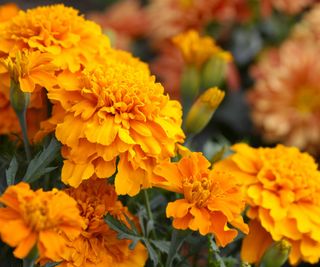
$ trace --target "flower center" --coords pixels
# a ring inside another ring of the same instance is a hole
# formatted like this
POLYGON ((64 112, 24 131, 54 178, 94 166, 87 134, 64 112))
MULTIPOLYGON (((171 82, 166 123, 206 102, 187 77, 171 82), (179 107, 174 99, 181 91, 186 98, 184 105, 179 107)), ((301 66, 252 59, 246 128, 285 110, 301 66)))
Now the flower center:
POLYGON ((306 86, 301 88, 300 89, 295 99, 295 104, 298 110, 302 113, 312 113, 317 111, 320 112, 320 92, 311 87, 306 86))
POLYGON ((188 177, 190 178, 186 178, 183 182, 183 189, 185 198, 191 203, 195 203, 199 207, 204 207, 211 194, 212 188, 212 184, 210 180, 206 177, 188 177))
POLYGON ((48 215, 49 211, 48 213, 47 203, 38 199, 35 199, 30 202, 25 203, 25 212, 26 220, 28 224, 33 230, 38 231, 39 231, 50 228, 53 226, 51 221, 49 220, 48 215))

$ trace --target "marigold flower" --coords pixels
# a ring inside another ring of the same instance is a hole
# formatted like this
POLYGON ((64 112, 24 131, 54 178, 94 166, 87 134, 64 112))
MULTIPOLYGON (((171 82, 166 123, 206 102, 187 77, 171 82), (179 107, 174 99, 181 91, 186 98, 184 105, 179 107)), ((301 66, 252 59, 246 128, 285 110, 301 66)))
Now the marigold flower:
POLYGON ((65 249, 64 260, 59 266, 62 267, 92 267, 117 266, 121 267, 130 266, 135 267, 144 266, 147 259, 147 253, 145 247, 139 242, 133 251, 128 248, 131 241, 124 239, 120 241, 117 237, 117 233, 108 226, 104 220, 104 216, 110 214, 128 225, 124 215, 125 213, 129 218, 134 219, 127 209, 118 200, 113 186, 108 184, 106 180, 99 179, 95 181, 91 179, 82 183, 77 189, 70 188, 65 191, 76 200, 82 216, 86 222, 86 227, 78 238, 73 241, 69 242, 65 249))
POLYGON ((183 194, 183 198, 169 203, 166 210, 167 217, 173 217, 173 226, 178 229, 185 229, 189 228, 194 231, 198 230, 203 235, 210 233, 214 234, 218 245, 224 246, 231 242, 237 235, 237 230, 228 228, 228 223, 246 233, 248 229, 241 216, 241 212, 244 207, 244 199, 240 189, 235 182, 235 178, 226 172, 218 172, 209 169, 211 163, 200 153, 190 153, 181 159, 178 163, 163 163, 156 167, 155 172, 159 177, 156 185, 164 188, 170 191, 183 194))
POLYGON ((212 38, 207 36, 201 38, 197 31, 193 30, 189 30, 188 32, 182 33, 176 36, 172 39, 174 44, 178 47, 182 54, 184 59, 187 64, 194 64, 199 68, 210 58, 214 55, 219 56, 223 58, 227 61, 230 61, 232 57, 228 52, 223 51, 217 46, 212 38))
POLYGON ((0 225, 1 223, 0 235, 1 239, 10 246, 15 247, 14 254, 17 258, 25 258, 36 244, 37 246, 40 260, 46 260, 57 261, 61 260, 61 255, 66 245, 65 238, 70 239, 76 238, 80 233, 83 226, 83 222, 75 201, 63 192, 56 189, 46 192, 41 189, 32 192, 28 184, 22 182, 17 185, 8 187, 4 194, 0 197, 0 201, 4 206, 0 207, 0 225))
MULTIPOLYGON (((43 90, 43 88, 49 89, 56 81, 54 75, 61 70, 67 70, 73 72, 77 71, 89 62, 93 62, 96 56, 105 53, 109 48, 109 42, 107 37, 103 35, 99 26, 93 22, 85 20, 82 16, 78 15, 78 11, 72 8, 66 7, 62 5, 54 5, 50 6, 34 8, 27 11, 22 11, 8 22, 1 24, 0 43, 0 58, 7 61, 7 65, 11 66, 11 72, 21 83, 21 89, 31 93, 35 88, 37 93, 43 90)), ((1 87, 0 94, 7 98, 7 104, 9 102, 10 88, 10 76, 6 67, 0 65, 0 79, 1 87)), ((42 97, 42 93, 36 96, 33 92, 31 99, 30 108, 39 113, 44 114, 47 109, 46 104, 47 101, 39 101, 42 97), (39 105, 43 103, 46 105, 39 105)), ((19 133, 20 129, 17 124, 13 124, 7 120, 1 120, 1 128, 4 134, 12 133, 19 133)), ((9 108, 5 104, 5 109, 1 109, 0 113, 7 114, 8 117, 13 117, 13 110, 9 108)), ((40 121, 29 121, 32 128, 38 131, 37 127, 40 121)), ((31 138, 34 136, 29 134, 31 138)))
POLYGON ((258 262, 266 249, 274 241, 286 240, 291 246, 289 258, 291 264, 295 265, 301 260, 313 263, 319 262, 320 236, 320 173, 317 165, 312 157, 306 153, 301 153, 297 148, 280 145, 274 148, 252 148, 245 144, 238 144, 232 147, 236 153, 215 165, 217 169, 231 172, 242 183, 249 207, 247 215, 251 220, 249 225, 250 233, 244 240, 242 250, 242 258, 249 262, 258 262), (262 245, 257 247, 258 243, 262 245))
MULTIPOLYGON (((173 101, 163 94, 163 88, 159 83, 155 83, 155 78, 150 75, 147 65, 132 57, 128 52, 115 51, 108 54, 104 63, 100 65, 95 64, 80 73, 73 75, 67 71, 58 76, 61 88, 51 90, 48 95, 49 99, 58 103, 59 107, 54 110, 52 119, 47 123, 56 124, 56 138, 64 144, 63 155, 66 159, 62 171, 62 181, 76 188, 84 180, 96 175, 100 178, 109 178, 116 170, 116 161, 119 156, 115 185, 118 194, 124 194, 135 195, 140 191, 140 187, 151 187, 152 170, 157 163, 163 160, 167 160, 175 154, 175 143, 183 141, 184 135, 181 129, 181 106, 177 101, 173 101)), ((45 127, 50 128, 47 124, 45 127)))
POLYGON ((320 65, 317 56, 320 51, 318 45, 311 42, 295 40, 289 40, 282 45, 279 49, 272 50, 263 57, 254 70, 253 75, 256 80, 255 86, 249 94, 249 101, 252 108, 252 118, 257 127, 262 133, 266 141, 273 142, 281 142, 287 145, 292 145, 309 151, 315 154, 320 151, 320 108, 320 88, 318 80, 320 73, 320 65))
POLYGON ((0 22, 4 22, 7 21, 13 17, 18 14, 19 10, 18 6, 16 4, 12 3, 8 3, 6 4, 0 5, 0 22))

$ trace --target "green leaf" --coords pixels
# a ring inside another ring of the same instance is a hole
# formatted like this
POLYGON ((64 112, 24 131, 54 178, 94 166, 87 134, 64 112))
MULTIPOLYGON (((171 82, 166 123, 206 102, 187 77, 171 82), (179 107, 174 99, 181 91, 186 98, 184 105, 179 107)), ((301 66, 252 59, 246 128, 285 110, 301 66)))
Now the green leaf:
POLYGON ((56 168, 54 167, 48 167, 49 164, 55 159, 57 155, 60 150, 60 143, 54 138, 52 138, 48 146, 45 148, 34 157, 30 162, 24 177, 23 181, 30 183, 31 183, 37 180, 43 175, 50 172, 56 168))
POLYGON ((5 171, 7 184, 9 186, 14 184, 15 183, 15 179, 17 172, 18 168, 18 164, 17 160, 15 156, 14 155, 11 161, 7 170, 5 171))
POLYGON ((165 267, 171 267, 175 258, 178 256, 178 252, 184 241, 189 233, 188 231, 184 231, 176 230, 174 228, 172 235, 169 251, 165 267))
POLYGON ((42 267, 54 267, 59 265, 60 264, 62 263, 60 262, 51 262, 46 264, 42 267))
POLYGON ((170 244, 170 242, 169 241, 161 240, 150 240, 153 245, 162 252, 168 254, 169 254, 170 244))

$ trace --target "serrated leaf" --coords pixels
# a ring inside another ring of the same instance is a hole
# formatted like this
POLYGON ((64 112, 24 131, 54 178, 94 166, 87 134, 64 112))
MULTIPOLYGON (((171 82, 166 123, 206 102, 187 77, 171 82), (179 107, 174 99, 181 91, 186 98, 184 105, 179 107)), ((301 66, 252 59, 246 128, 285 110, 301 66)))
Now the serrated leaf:
POLYGON ((147 222, 146 231, 147 236, 149 236, 152 230, 153 232, 154 228, 154 221, 152 220, 150 220, 147 222))
POLYGON ((167 254, 169 253, 170 243, 169 241, 161 240, 150 240, 153 245, 162 252, 166 253, 167 254))
POLYGON ((15 156, 14 155, 11 161, 7 170, 5 171, 7 184, 9 186, 14 184, 16 175, 18 170, 18 164, 17 160, 15 156))
POLYGON ((43 175, 53 170, 55 168, 53 167, 48 167, 49 164, 55 159, 57 155, 60 150, 60 143, 54 138, 52 138, 48 146, 45 148, 34 157, 30 162, 24 177, 23 181, 30 183, 35 181, 41 177, 43 175))

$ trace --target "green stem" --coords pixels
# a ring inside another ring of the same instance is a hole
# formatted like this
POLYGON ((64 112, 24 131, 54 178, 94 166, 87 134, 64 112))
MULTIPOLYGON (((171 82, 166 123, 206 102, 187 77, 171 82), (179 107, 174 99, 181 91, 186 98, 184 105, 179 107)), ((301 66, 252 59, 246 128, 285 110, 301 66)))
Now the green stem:
POLYGON ((22 132, 23 138, 24 148, 26 153, 27 161, 30 162, 31 160, 31 155, 30 144, 28 138, 27 132, 26 115, 26 110, 23 111, 18 113, 17 114, 19 121, 22 132))
POLYGON ((23 267, 34 267, 35 263, 35 261, 27 258, 26 258, 24 259, 23 260, 23 267))
MULTIPOLYGON (((148 219, 154 222, 153 215, 151 209, 148 193, 146 189, 144 190, 142 191, 144 191, 144 195, 146 207, 148 219)), ((157 240, 157 236, 155 231, 153 228, 151 232, 153 239, 157 240)))
POLYGON ((208 266, 210 267, 214 267, 215 265, 214 253, 213 249, 211 245, 211 237, 212 239, 211 235, 207 235, 209 236, 206 238, 208 238, 207 243, 208 241, 208 266))

